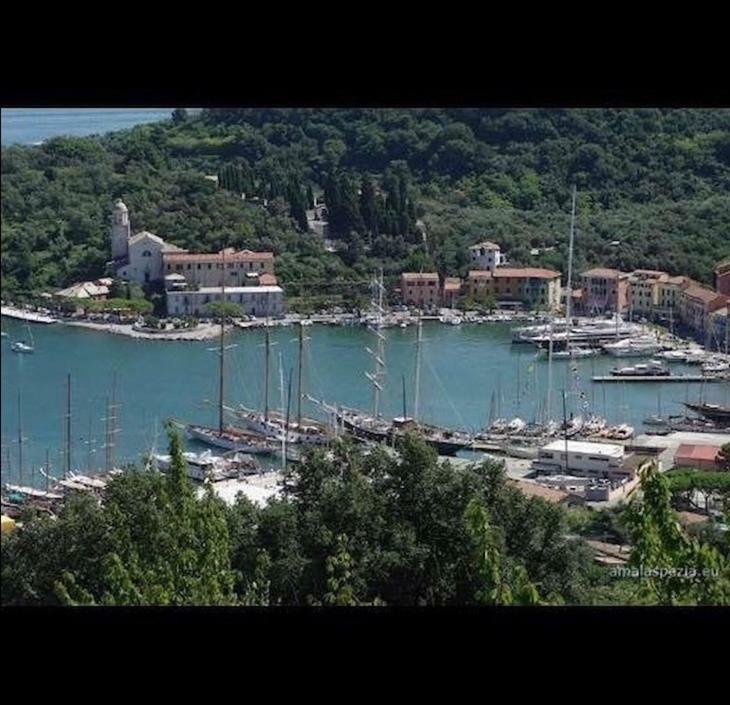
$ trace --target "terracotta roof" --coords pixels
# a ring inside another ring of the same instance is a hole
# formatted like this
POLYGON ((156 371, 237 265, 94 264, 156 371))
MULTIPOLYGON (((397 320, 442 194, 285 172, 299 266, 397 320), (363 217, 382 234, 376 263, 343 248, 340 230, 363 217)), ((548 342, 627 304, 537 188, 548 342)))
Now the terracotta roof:
POLYGON ((713 290, 698 286, 691 286, 684 290, 684 295, 691 298, 699 300, 706 304, 714 303, 718 297, 723 297, 723 295, 719 294, 713 290))
POLYGON ((690 444, 681 444, 678 448, 675 455, 675 463, 677 460, 684 461, 715 461, 720 450, 721 446, 690 444))
POLYGON ((692 280, 692 279, 683 275, 668 277, 667 283, 672 284, 683 286, 696 285, 698 284, 692 280))
MULTIPOLYGON (((175 263, 198 262, 223 262, 223 251, 216 253, 177 253, 163 256, 165 262, 175 263)), ((237 252, 229 248, 225 252, 225 262, 270 261, 274 259, 273 253, 269 252, 253 252, 249 250, 242 250, 237 252)))
POLYGON ((277 279, 275 275, 267 273, 262 273, 258 278, 259 284, 263 286, 272 286, 277 285, 277 279))
POLYGON ((164 240, 160 237, 154 234, 147 231, 142 231, 129 238, 128 244, 130 245, 135 243, 143 239, 148 238, 152 240, 161 244, 164 244, 164 240))
POLYGON ((509 277, 516 278, 535 278, 552 279, 557 278, 561 275, 553 270, 538 268, 522 268, 500 267, 493 272, 486 270, 473 270, 469 272, 469 278, 488 278, 492 277, 497 278, 509 277))
POLYGON ((531 482, 510 479, 508 482, 518 489, 524 494, 530 497, 539 497, 551 503, 557 504, 566 501, 570 495, 565 491, 551 488, 531 482))
POLYGON ((582 273, 582 277, 590 277, 612 279, 616 279, 625 274, 618 270, 607 268, 593 268, 582 273))
POLYGON ((669 279, 669 275, 665 272, 658 270, 652 270, 636 269, 631 274, 638 277, 650 279, 659 279, 665 281, 669 279))
POLYGON ((714 271, 719 274, 720 273, 724 273, 730 271, 730 257, 728 257, 723 260, 719 262, 716 266, 714 271))
POLYGON ((444 281, 444 291, 456 291, 460 290, 461 286, 461 280, 458 278, 446 278, 444 281))
POLYGON ((476 249, 480 249, 482 248, 490 250, 499 250, 501 249, 499 245, 493 242, 489 241, 484 241, 471 246, 470 245, 470 250, 476 249))
POLYGON ((438 280, 439 278, 438 273, 402 273, 401 278, 407 281, 423 281, 438 280))

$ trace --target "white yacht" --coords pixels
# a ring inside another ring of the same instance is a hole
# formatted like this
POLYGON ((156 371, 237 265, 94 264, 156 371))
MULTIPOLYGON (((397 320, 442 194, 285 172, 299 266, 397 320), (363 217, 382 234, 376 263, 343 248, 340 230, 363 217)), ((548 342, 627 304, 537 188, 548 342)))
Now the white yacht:
POLYGON ((652 339, 644 338, 632 338, 610 343, 603 346, 603 350, 610 355, 617 357, 641 357, 652 356, 661 351, 662 346, 652 339))

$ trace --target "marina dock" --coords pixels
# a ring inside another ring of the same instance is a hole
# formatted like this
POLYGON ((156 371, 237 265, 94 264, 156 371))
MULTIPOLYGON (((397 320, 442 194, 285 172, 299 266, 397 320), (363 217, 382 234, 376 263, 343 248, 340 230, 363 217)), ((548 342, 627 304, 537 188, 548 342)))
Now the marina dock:
POLYGON ((56 323, 58 319, 35 312, 9 306, 2 306, 0 309, 0 315, 20 320, 23 320, 36 323, 49 324, 56 323))
POLYGON ((592 381, 597 383, 608 382, 647 382, 668 383, 672 382, 679 383, 683 382, 688 383, 715 382, 728 381, 720 377, 710 376, 700 375, 672 375, 668 376, 654 375, 628 376, 616 375, 596 376, 592 377, 592 381))

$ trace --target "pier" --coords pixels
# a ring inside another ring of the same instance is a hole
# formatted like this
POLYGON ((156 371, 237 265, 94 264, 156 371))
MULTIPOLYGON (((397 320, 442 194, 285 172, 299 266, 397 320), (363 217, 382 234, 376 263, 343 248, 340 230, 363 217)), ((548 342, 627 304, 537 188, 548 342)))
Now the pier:
POLYGON ((592 381, 597 383, 608 382, 648 382, 667 383, 674 382, 679 383, 684 382, 688 383, 715 382, 728 381, 720 377, 710 376, 705 376, 701 375, 672 375, 668 376, 654 375, 644 375, 634 376, 618 375, 596 376, 592 377, 592 381))
POLYGON ((35 312, 9 306, 2 306, 0 309, 0 315, 36 323, 49 324, 56 323, 58 319, 35 312))

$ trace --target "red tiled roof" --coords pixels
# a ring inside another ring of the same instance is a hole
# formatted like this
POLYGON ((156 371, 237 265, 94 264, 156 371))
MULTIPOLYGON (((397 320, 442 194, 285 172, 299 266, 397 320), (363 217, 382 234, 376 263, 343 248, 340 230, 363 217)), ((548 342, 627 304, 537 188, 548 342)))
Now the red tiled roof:
POLYGON ((718 297, 723 298, 723 295, 719 294, 713 290, 698 286, 691 286, 684 290, 684 295, 701 301, 706 304, 714 303, 718 297))
POLYGON ((720 450, 720 446, 689 444, 681 444, 678 448, 675 455, 675 463, 677 460, 686 461, 714 461, 720 450))
POLYGON ((668 277, 667 283, 679 285, 682 286, 699 285, 690 278, 683 275, 668 277))
POLYGON ((521 268, 499 267, 493 273, 488 270, 473 270, 469 272, 469 277, 480 278, 488 278, 492 277, 497 278, 507 277, 518 278, 535 278, 552 279, 557 278, 561 275, 553 270, 538 268, 521 268))
POLYGON ((666 281, 669 277, 667 273, 659 270, 652 270, 636 269, 631 274, 641 277, 653 279, 661 279, 666 281))
POLYGON ((259 284, 263 286, 270 286, 277 285, 277 279, 275 275, 267 273, 262 273, 258 278, 259 284))
POLYGON ((615 279, 626 274, 618 270, 607 268, 595 268, 583 272, 582 277, 590 277, 611 279, 615 279))
POLYGON ((444 281, 444 291, 456 291, 460 290, 461 286, 461 280, 458 278, 446 278, 444 281))
POLYGON ((402 273, 401 278, 407 281, 415 281, 438 280, 438 273, 402 273))
MULTIPOLYGON (((222 251, 217 253, 163 253, 163 261, 173 263, 200 262, 223 262, 224 257, 222 251)), ((255 252, 248 250, 242 250, 237 252, 229 248, 225 252, 225 262, 269 261, 274 259, 273 253, 269 252, 255 252)))

